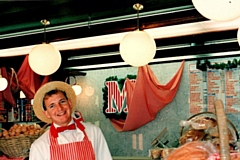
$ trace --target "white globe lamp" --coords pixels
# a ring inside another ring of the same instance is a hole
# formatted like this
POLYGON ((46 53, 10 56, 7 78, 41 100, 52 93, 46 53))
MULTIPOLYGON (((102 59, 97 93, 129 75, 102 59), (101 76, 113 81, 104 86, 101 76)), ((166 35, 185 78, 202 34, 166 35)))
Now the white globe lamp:
POLYGON ((53 45, 44 43, 34 47, 29 54, 29 64, 32 70, 36 73, 43 76, 50 75, 57 71, 61 64, 61 55, 60 53, 53 45))
POLYGON ((144 6, 138 3, 136 4, 134 4, 133 7, 136 11, 137 9, 137 30, 136 30, 125 35, 120 43, 120 44, 119 48, 120 54, 123 60, 130 65, 136 67, 138 67, 146 65, 153 60, 154 57, 156 52, 156 44, 154 40, 149 34, 144 31, 140 31, 139 28, 139 10, 142 10, 144 6))
POLYGON ((237 35, 238 44, 240 45, 240 28, 238 28, 237 35))
POLYGON ((79 95, 82 91, 82 90, 81 86, 76 84, 77 85, 73 85, 72 87, 75 92, 76 95, 79 95))
POLYGON ((120 48, 119 46, 121 56, 124 61, 132 66, 137 67, 143 66, 147 64, 152 61, 155 55, 156 51, 156 44, 154 40, 149 34, 144 31, 136 30, 125 35, 120 44, 120 48))
POLYGON ((36 46, 30 51, 28 59, 29 61, 30 68, 37 74, 45 76, 50 75, 57 71, 61 64, 61 55, 59 51, 52 45, 48 43, 46 43, 46 26, 50 24, 50 21, 49 21, 45 19, 40 21, 44 26, 44 42, 41 44, 36 46))
POLYGON ((0 75, 0 91, 4 91, 7 87, 8 83, 6 79, 7 78, 2 77, 2 75, 0 75))
POLYGON ((192 0, 192 2, 197 11, 203 16, 211 20, 218 21, 230 21, 240 17, 240 0, 192 0))

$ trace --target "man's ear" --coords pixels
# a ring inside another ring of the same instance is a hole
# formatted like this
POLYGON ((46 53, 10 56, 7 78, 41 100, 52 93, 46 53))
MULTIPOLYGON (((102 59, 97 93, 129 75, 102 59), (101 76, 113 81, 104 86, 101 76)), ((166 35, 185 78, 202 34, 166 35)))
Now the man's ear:
POLYGON ((46 117, 50 119, 50 117, 47 111, 43 111, 43 113, 44 113, 46 117))

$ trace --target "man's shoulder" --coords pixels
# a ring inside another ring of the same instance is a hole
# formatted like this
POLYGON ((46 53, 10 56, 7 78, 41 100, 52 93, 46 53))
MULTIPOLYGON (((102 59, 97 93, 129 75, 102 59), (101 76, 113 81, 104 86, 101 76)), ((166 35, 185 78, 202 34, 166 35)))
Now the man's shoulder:
POLYGON ((33 143, 34 144, 41 144, 41 142, 44 146, 44 144, 48 144, 49 142, 49 130, 46 130, 43 134, 38 137, 33 143))

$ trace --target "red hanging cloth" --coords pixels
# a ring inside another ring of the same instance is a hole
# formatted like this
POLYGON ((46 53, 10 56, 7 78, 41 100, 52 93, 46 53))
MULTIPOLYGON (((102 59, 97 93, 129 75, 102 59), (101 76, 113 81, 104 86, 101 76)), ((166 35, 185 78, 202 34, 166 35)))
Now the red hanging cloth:
POLYGON ((9 68, 11 69, 11 74, 9 71, 8 75, 9 79, 9 83, 10 89, 13 94, 18 92, 19 91, 19 87, 18 78, 16 73, 14 69, 13 68, 9 68))
POLYGON ((1 73, 2 77, 6 78, 7 82, 8 80, 8 85, 6 89, 2 91, 0 91, 0 102, 4 102, 5 101, 7 102, 14 107, 16 107, 16 103, 11 91, 10 83, 9 83, 10 81, 7 71, 5 67, 1 67, 0 70, 1 68, 1 73))
POLYGON ((158 81, 156 77, 151 69, 149 65, 143 66, 138 68, 138 72, 136 82, 135 84, 128 80, 127 79, 126 86, 127 93, 128 114, 126 120, 122 120, 110 119, 110 121, 117 131, 130 131, 135 130, 156 118, 157 113, 169 103, 173 100, 178 90, 181 81, 182 74, 184 67, 184 60, 177 72, 169 82, 165 85, 161 85, 158 81))
POLYGON ((50 77, 48 76, 44 77, 44 79, 41 83, 41 79, 40 75, 37 74, 30 68, 28 60, 28 56, 27 54, 17 74, 20 88, 28 99, 33 99, 36 92, 40 87, 41 85, 45 84, 45 83, 50 81, 50 77))

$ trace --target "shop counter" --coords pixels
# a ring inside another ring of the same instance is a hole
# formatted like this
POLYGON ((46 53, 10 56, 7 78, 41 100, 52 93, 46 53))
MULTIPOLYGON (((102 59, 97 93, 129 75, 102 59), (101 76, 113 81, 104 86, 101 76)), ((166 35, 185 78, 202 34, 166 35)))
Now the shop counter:
POLYGON ((113 156, 113 160, 151 160, 151 158, 149 157, 131 157, 117 156, 113 156))

